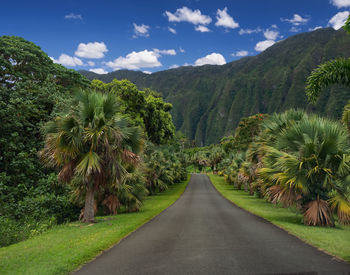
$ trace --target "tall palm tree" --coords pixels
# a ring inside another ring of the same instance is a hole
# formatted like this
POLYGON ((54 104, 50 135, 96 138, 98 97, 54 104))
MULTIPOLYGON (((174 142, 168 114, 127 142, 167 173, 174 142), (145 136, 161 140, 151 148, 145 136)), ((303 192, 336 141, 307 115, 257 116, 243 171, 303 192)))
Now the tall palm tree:
POLYGON ((77 105, 73 107, 70 113, 59 117, 48 123, 44 128, 44 132, 46 136, 45 146, 40 153, 41 159, 48 165, 55 167, 59 169, 59 179, 64 182, 72 183, 79 188, 83 188, 85 192, 85 203, 83 221, 88 222, 94 222, 94 205, 95 193, 102 186, 120 184, 126 172, 123 163, 135 163, 141 144, 140 132, 138 128, 128 126, 128 122, 117 113, 118 109, 118 104, 116 96, 110 93, 104 94, 97 92, 84 91, 76 94, 77 105))

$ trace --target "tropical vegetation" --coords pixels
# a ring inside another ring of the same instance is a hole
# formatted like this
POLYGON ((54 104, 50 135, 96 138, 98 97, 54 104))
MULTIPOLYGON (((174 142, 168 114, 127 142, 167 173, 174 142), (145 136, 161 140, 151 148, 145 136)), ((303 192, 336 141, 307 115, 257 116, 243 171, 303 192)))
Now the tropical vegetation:
POLYGON ((80 217, 84 222, 93 222, 95 215, 114 215, 120 212, 131 212, 140 211, 144 201, 148 195, 166 190, 169 186, 186 178, 187 174, 182 156, 183 142, 176 133, 170 112, 172 105, 163 101, 160 94, 150 89, 138 90, 135 85, 127 80, 116 80, 107 84, 96 80, 91 82, 74 70, 69 70, 55 63, 36 45, 19 37, 1 36, 0 41, 0 102, 1 106, 0 159, 0 246, 5 246, 42 233, 55 225, 76 220, 80 217))

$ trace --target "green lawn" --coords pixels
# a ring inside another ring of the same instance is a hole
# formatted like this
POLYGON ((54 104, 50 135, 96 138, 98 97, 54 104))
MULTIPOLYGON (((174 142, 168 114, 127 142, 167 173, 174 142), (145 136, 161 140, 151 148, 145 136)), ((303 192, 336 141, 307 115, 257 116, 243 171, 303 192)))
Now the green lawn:
POLYGON ((322 250, 350 262, 350 226, 342 226, 338 224, 333 228, 318 227, 306 226, 302 224, 302 215, 297 213, 291 209, 287 209, 280 206, 276 206, 264 200, 249 195, 243 191, 235 190, 232 185, 227 184, 224 180, 224 178, 213 174, 208 174, 213 184, 220 193, 225 197, 240 207, 245 209, 252 213, 262 217, 274 224, 282 228, 306 242, 321 249, 322 250))
POLYGON ((188 181, 169 187, 167 191, 147 198, 141 211, 137 213, 130 213, 113 216, 97 217, 97 223, 88 225, 78 222, 57 226, 41 235, 25 241, 12 245, 8 247, 0 248, 0 274, 67 274, 76 269, 83 264, 93 259, 104 250, 108 249, 129 234, 161 212, 177 200, 184 191, 188 181))

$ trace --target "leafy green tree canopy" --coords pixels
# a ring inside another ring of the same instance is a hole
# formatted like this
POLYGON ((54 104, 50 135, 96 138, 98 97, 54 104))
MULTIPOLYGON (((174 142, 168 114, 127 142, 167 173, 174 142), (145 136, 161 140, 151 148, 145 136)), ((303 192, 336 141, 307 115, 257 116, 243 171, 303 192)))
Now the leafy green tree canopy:
POLYGON ((172 108, 172 105, 163 101, 159 94, 149 89, 140 92, 134 84, 127 80, 119 80, 115 79, 109 83, 104 83, 99 80, 94 80, 91 82, 91 86, 94 90, 111 92, 116 94, 119 99, 120 105, 120 112, 128 117, 133 124, 143 128, 148 139, 155 144, 163 144, 168 142, 174 138, 175 134, 175 129, 170 112, 172 108))

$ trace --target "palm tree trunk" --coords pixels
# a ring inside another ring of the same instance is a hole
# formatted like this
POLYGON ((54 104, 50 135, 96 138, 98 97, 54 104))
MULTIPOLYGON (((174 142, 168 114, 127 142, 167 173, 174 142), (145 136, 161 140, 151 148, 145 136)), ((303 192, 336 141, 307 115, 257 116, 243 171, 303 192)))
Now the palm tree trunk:
POLYGON ((84 214, 83 221, 86 222, 94 222, 94 188, 93 184, 89 185, 87 189, 85 200, 84 214))

